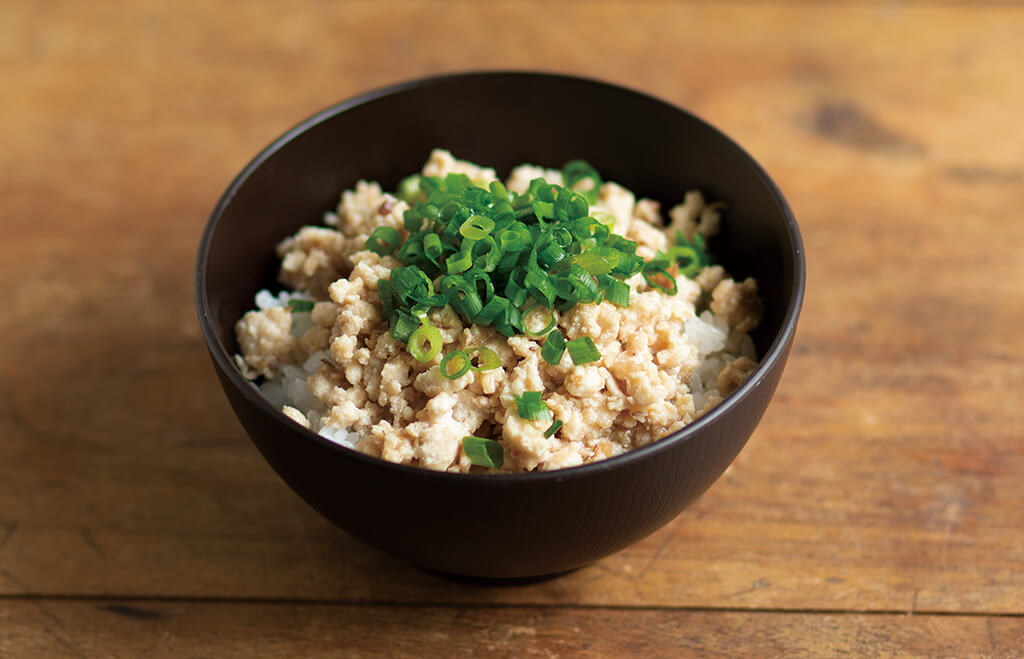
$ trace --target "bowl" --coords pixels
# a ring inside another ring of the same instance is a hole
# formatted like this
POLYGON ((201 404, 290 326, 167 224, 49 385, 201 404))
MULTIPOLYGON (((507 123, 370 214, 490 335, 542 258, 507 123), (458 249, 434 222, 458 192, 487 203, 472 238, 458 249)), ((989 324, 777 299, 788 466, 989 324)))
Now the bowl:
POLYGON ((767 174, 745 151, 718 130, 685 110, 642 93, 592 79, 533 72, 471 72, 416 80, 371 91, 317 113, 270 144, 231 183, 215 207, 200 241, 195 280, 197 309, 202 331, 221 385, 237 417, 265 459, 299 496, 341 529, 375 547, 432 571, 490 579, 520 579, 565 572, 612 554, 662 527, 710 487, 745 445, 774 393, 793 340, 804 289, 804 260, 798 228, 785 199, 767 174), (292 422, 270 405, 234 367, 234 322, 250 307, 256 290, 276 285, 275 244, 305 224, 319 224, 325 210, 335 207, 340 193, 362 177, 394 190, 400 178, 419 169, 434 146, 451 150, 457 157, 496 167, 501 176, 523 161, 556 167, 573 158, 587 159, 605 176, 647 197, 674 204, 693 187, 728 206, 722 230, 712 243, 717 258, 736 277, 756 276, 766 311, 753 337, 761 362, 745 383, 712 411, 669 437, 620 456, 582 466, 549 472, 497 475, 444 473, 390 463, 337 445, 292 422))

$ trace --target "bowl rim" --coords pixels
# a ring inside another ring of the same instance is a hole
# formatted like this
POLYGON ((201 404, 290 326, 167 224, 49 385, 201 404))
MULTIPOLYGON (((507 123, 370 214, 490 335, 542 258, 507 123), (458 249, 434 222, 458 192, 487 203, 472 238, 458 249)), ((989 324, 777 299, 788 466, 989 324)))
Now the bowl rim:
POLYGON ((384 97, 419 88, 459 79, 496 77, 545 78, 606 87, 618 93, 638 96, 684 114, 717 136, 746 163, 767 187, 775 203, 782 211, 787 236, 793 251, 793 279, 790 300, 782 318, 781 326, 753 372, 740 386, 709 412, 678 430, 649 444, 603 460, 554 470, 490 474, 454 473, 395 463, 343 446, 293 422, 300 435, 342 453, 349 458, 379 469, 392 470, 425 479, 437 479, 503 487, 541 481, 559 482, 568 478, 586 477, 622 468, 638 461, 649 459, 679 443, 686 441, 727 414, 761 385, 767 374, 783 358, 795 334, 806 287, 806 265, 802 239, 794 214, 779 188, 759 163, 734 140, 718 128, 689 110, 647 92, 593 77, 544 71, 495 69, 452 72, 406 80, 371 89, 324 108, 291 127, 258 152, 233 179, 217 201, 202 232, 197 252, 194 282, 195 304, 204 340, 216 365, 243 397, 265 412, 286 419, 240 372, 216 332, 210 311, 207 287, 208 261, 211 244, 221 217, 239 190, 259 167, 286 145, 310 129, 346 111, 384 97))

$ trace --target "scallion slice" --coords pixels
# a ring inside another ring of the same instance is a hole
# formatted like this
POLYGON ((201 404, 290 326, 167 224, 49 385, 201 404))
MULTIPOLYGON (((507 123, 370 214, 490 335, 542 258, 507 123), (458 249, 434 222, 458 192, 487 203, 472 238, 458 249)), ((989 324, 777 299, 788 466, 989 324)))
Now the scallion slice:
POLYGON ((669 295, 675 295, 678 291, 677 281, 660 261, 651 261, 644 266, 642 272, 643 277, 650 286, 669 295))
POLYGON ((442 360, 440 366, 440 371, 443 377, 452 380, 462 376, 469 371, 471 365, 469 357, 466 352, 459 350, 453 350, 446 355, 442 360))
POLYGON ((553 310, 542 306, 536 302, 531 305, 521 312, 523 332, 529 336, 534 337, 545 336, 556 324, 557 320, 553 310), (538 329, 535 329, 537 323, 532 323, 533 327, 531 327, 531 320, 538 316, 541 316, 541 322, 545 324, 538 329))
POLYGON ((398 186, 398 197, 410 204, 419 199, 421 195, 420 186, 420 175, 411 175, 401 180, 398 186))
POLYGON ((442 335, 436 327, 428 324, 423 324, 411 334, 408 340, 408 351, 414 358, 421 362, 431 361, 440 353, 443 343, 442 335))
POLYGON ((555 365, 559 364, 566 349, 566 343, 564 338, 560 331, 555 328, 547 337, 544 344, 541 349, 541 356, 548 364, 555 365))
POLYGON ((603 182, 597 171, 588 163, 582 160, 572 160, 564 165, 562 170, 564 183, 568 188, 575 189, 576 184, 586 179, 590 179, 592 182, 590 189, 578 191, 592 204, 597 201, 600 194, 600 188, 603 182))
POLYGON ((557 419, 544 431, 544 437, 549 438, 553 435, 563 426, 563 422, 557 419))
POLYGON ((307 313, 312 311, 316 303, 312 300, 296 299, 292 299, 289 303, 288 307, 292 313, 307 313))
POLYGON ((600 352, 592 340, 589 336, 584 336, 568 341, 565 346, 573 360, 574 364, 579 365, 598 361, 601 357, 600 352))
POLYGON ((495 351, 487 347, 478 347, 468 351, 469 368, 475 371, 487 371, 495 369, 501 366, 501 360, 495 351), (473 362, 474 358, 476 361, 475 365, 473 362))
POLYGON ((552 414, 546 403, 542 399, 542 392, 538 391, 526 391, 521 395, 514 395, 515 400, 519 417, 528 420, 539 420, 550 421, 552 418, 552 414))
POLYGON ((481 215, 471 215, 460 227, 460 234, 466 238, 473 240, 481 240, 489 234, 494 229, 495 223, 491 218, 481 215))
POLYGON ((462 446, 465 453, 473 465, 494 468, 500 468, 503 463, 503 448, 501 444, 495 440, 473 436, 467 436, 462 439, 462 446))
POLYGON ((390 255, 396 250, 401 242, 401 237, 398 231, 392 227, 386 226, 379 226, 370 234, 365 243, 365 249, 380 255, 390 255))
POLYGON ((469 269, 472 265, 473 261, 472 253, 471 248, 459 250, 461 251, 448 257, 446 261, 446 269, 448 274, 456 274, 461 273, 469 269))
POLYGON ((605 278, 599 282, 603 285, 604 295, 606 300, 621 307, 629 307, 630 288, 628 284, 612 277, 602 276, 605 278))
POLYGON ((420 325, 419 320, 407 310, 403 309, 394 309, 389 319, 390 328, 389 333, 395 340, 403 343, 407 343, 412 335, 420 325))

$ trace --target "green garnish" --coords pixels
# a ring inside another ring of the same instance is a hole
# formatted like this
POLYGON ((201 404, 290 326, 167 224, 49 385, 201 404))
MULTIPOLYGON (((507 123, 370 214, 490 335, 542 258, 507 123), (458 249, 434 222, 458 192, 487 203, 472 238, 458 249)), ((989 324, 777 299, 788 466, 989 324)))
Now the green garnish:
POLYGON ((468 353, 469 367, 474 371, 487 371, 495 369, 501 366, 501 359, 494 350, 486 347, 480 347, 472 349, 468 353), (475 357, 476 363, 472 363, 475 357))
POLYGON ((390 255, 397 249, 401 242, 401 237, 398 231, 392 227, 386 226, 379 226, 370 234, 365 243, 365 249, 380 255, 390 255))
POLYGON ((440 373, 446 378, 452 380, 462 376, 470 370, 470 361, 468 355, 463 350, 453 350, 446 355, 442 360, 440 366, 440 373), (455 365, 452 366, 453 361, 455 365))
MULTIPOLYGON (((604 290, 605 298, 608 301, 619 306, 628 307, 629 303, 630 289, 628 284, 619 280, 609 277, 602 282, 605 286, 604 290)), ((607 277, 602 275, 597 278, 600 282, 602 277, 607 277)))
POLYGON ((441 332, 436 328, 428 324, 423 324, 411 334, 408 340, 408 349, 410 354, 416 359, 421 362, 425 362, 430 361, 440 353, 443 344, 441 332))
POLYGON ((481 215, 473 215, 460 226, 460 234, 466 238, 476 241, 484 238, 495 228, 495 222, 491 218, 481 215))
POLYGON ((565 185, 570 188, 574 188, 577 183, 586 179, 591 179, 593 183, 591 188, 582 192, 588 202, 592 204, 596 202, 599 196, 602 183, 602 179, 596 170, 588 163, 582 160, 574 160, 567 163, 563 168, 562 172, 565 185))
POLYGON ((467 436, 462 439, 462 446, 465 453, 473 465, 494 468, 500 468, 503 463, 503 448, 501 444, 495 440, 472 436, 467 436))
POLYGON ((679 265, 679 272, 689 278, 696 276, 700 269, 712 264, 712 258, 706 247, 706 240, 702 234, 697 233, 692 240, 688 240, 683 232, 677 231, 675 237, 675 245, 669 250, 668 257, 679 265))
POLYGON ((642 275, 645 280, 651 287, 661 291, 669 295, 674 295, 679 291, 675 277, 667 270, 668 262, 663 259, 656 259, 645 264, 642 271, 642 275))
POLYGON ((593 341, 588 335, 571 340, 566 343, 566 347, 575 365, 577 365, 599 361, 601 355, 593 341))
MULTIPOLYGON (((565 312, 580 303, 599 303, 605 300, 624 308, 630 304, 630 289, 625 280, 640 272, 651 287, 672 296, 679 291, 671 268, 690 278, 711 262, 702 234, 689 241, 680 231, 668 251, 647 262, 636 253, 638 243, 611 232, 616 217, 602 211, 591 212, 590 206, 598 200, 603 180, 595 169, 583 160, 568 161, 562 171, 564 185, 554 185, 541 178, 533 179, 523 194, 511 193, 499 180, 481 188, 465 175, 453 173, 440 177, 414 175, 401 180, 397 195, 411 205, 402 216, 408 235, 404 241, 393 227, 377 227, 366 242, 366 248, 382 255, 393 254, 403 265, 377 283, 383 309, 393 338, 406 344, 416 334, 420 356, 432 355, 435 344, 417 329, 428 312, 449 305, 468 324, 490 326, 505 336, 524 334, 533 337, 547 336, 541 354, 549 364, 558 364, 567 345, 557 327, 556 311, 565 312)), ((441 372, 447 377, 459 377, 465 362, 477 371, 501 361, 480 355, 476 368, 467 355, 451 357, 441 372)), ((570 354, 576 364, 593 362, 601 357, 591 339, 570 341, 570 354)))
POLYGON ((396 309, 391 313, 390 329, 389 333, 397 341, 407 344, 411 337, 420 325, 419 320, 409 312, 403 309, 396 309))
POLYGON ((520 395, 514 395, 518 414, 522 418, 528 420, 541 420, 550 421, 552 418, 552 414, 546 403, 542 399, 542 392, 538 391, 527 391, 520 395))
POLYGON ((580 303, 598 303, 609 296, 621 305, 629 302, 621 293, 624 280, 642 270, 643 259, 635 255, 636 243, 610 233, 608 225, 615 220, 606 214, 589 215, 589 203, 596 200, 603 180, 593 167, 579 160, 567 163, 563 173, 566 186, 553 185, 542 179, 534 179, 523 194, 510 193, 501 182, 494 181, 485 188, 476 186, 466 175, 452 173, 444 177, 409 177, 400 184, 399 196, 413 204, 402 216, 408 235, 404 242, 395 239, 394 229, 374 231, 366 247, 382 254, 394 253, 403 265, 391 272, 391 286, 377 285, 393 337, 406 342, 412 334, 409 317, 448 305, 467 323, 492 326, 506 337, 524 333, 538 337, 554 328, 555 310, 564 311, 580 303), (541 306, 534 314, 545 313, 543 324, 533 323, 527 332, 523 320, 524 312, 541 306))
POLYGON ((524 333, 532 337, 537 337, 544 336, 554 328, 556 324, 556 320, 554 312, 550 309, 542 306, 535 302, 525 309, 522 313, 522 323, 524 333), (531 324, 528 319, 536 316, 541 316, 544 325, 537 330, 535 323, 531 328, 531 324))
POLYGON ((398 188, 398 197, 411 205, 420 198, 420 187, 419 185, 420 175, 411 175, 400 182, 398 188))
POLYGON ((544 431, 544 437, 549 438, 557 432, 563 425, 562 421, 557 419, 544 431))
POLYGON ((550 333, 541 349, 541 356, 548 364, 555 365, 559 364, 566 348, 566 343, 564 338, 560 331, 556 329, 550 333))
POLYGON ((288 307, 292 313, 307 313, 312 311, 315 305, 315 301, 311 300, 297 299, 293 299, 289 302, 288 307))

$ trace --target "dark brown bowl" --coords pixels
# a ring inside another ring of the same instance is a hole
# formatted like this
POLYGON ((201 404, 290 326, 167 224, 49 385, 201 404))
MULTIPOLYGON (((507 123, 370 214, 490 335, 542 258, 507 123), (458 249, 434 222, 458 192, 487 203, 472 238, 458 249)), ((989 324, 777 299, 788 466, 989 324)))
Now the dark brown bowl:
POLYGON ((682 109, 646 95, 598 81, 541 73, 484 72, 434 77, 372 91, 325 110, 296 126, 260 153, 229 186, 213 212, 199 245, 196 278, 196 303, 202 330, 223 389, 244 428, 272 467, 309 504, 348 533, 422 567, 453 574, 489 578, 523 578, 565 571, 598 560, 656 531, 708 489, 741 450, 763 414, 781 376, 794 335, 804 290, 804 259, 798 227, 784 197, 761 167, 742 149, 715 128, 682 109), (713 411, 675 434, 635 451, 597 463, 557 471, 493 476, 442 473, 393 464, 346 449, 296 425, 271 406, 233 366, 235 320, 250 307, 259 287, 273 287, 277 264, 273 246, 304 224, 319 224, 324 211, 336 205, 340 192, 364 177, 393 190, 401 177, 419 169, 433 147, 447 148, 459 157, 496 167, 502 175, 522 161, 555 166, 574 158, 587 159, 609 180, 619 181, 640 195, 676 204, 693 187, 728 205, 722 231, 711 244, 717 258, 735 277, 755 276, 767 311, 754 339, 762 361, 746 382, 713 411))

